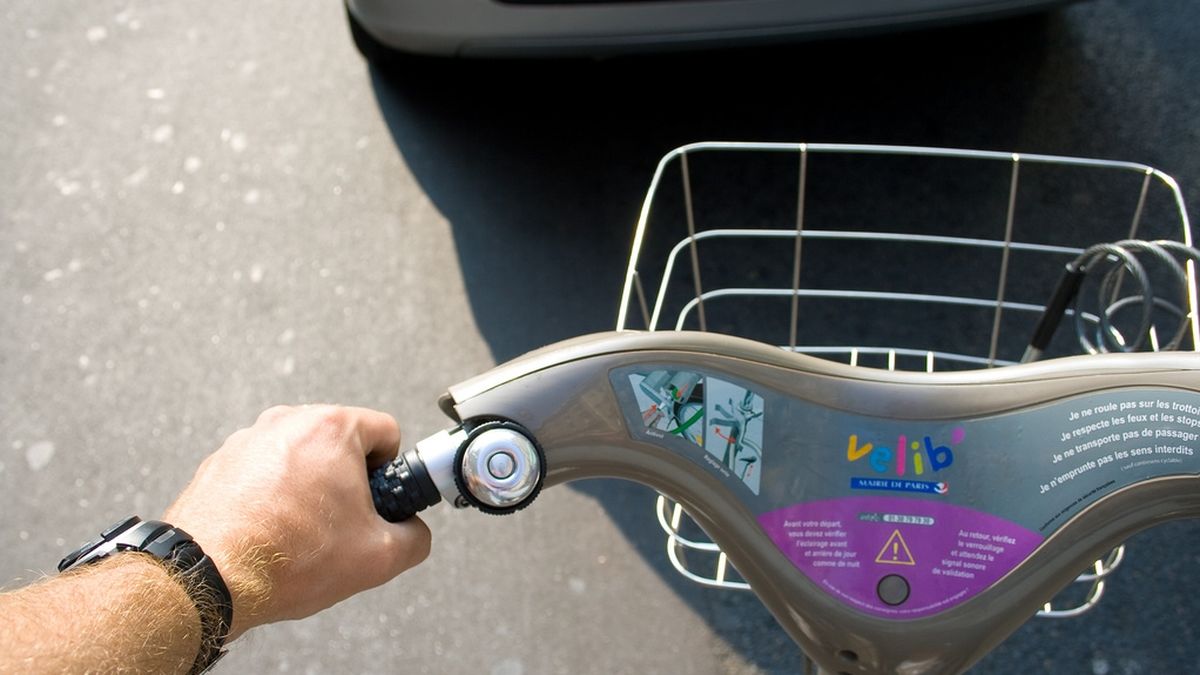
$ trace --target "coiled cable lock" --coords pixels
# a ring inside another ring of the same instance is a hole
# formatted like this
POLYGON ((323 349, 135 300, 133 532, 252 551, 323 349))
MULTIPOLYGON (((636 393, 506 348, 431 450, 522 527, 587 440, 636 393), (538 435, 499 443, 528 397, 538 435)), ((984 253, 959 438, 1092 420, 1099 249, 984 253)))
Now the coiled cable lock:
POLYGON ((1050 301, 1046 306, 1021 362, 1037 360, 1044 353, 1068 307, 1074 316, 1074 328, 1078 342, 1085 353, 1141 351, 1152 328, 1156 308, 1178 318, 1178 328, 1167 342, 1154 345, 1157 350, 1176 350, 1182 342, 1190 322, 1190 286, 1186 262, 1200 262, 1200 251, 1182 243, 1168 240, 1125 240, 1117 242, 1092 245, 1067 265, 1050 301), (1138 256, 1146 256, 1160 263, 1171 277, 1171 285, 1179 295, 1178 302, 1156 295, 1146 268, 1138 256), (1098 312, 1090 314, 1080 309, 1080 291, 1087 275, 1103 272, 1097 288, 1098 312), (1137 327, 1129 340, 1113 324, 1114 315, 1135 307, 1140 309, 1137 327), (1119 297, 1127 274, 1136 287, 1134 294, 1119 297))

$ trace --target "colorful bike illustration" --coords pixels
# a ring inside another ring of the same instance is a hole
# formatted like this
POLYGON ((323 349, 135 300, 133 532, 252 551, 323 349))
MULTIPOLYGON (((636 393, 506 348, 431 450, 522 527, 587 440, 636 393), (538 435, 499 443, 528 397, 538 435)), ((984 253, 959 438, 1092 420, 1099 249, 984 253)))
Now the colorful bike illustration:
POLYGON ((723 464, 736 473, 744 482, 748 482, 762 454, 761 441, 761 429, 757 435, 758 442, 750 439, 756 437, 749 425, 762 417, 762 399, 749 391, 744 391, 741 401, 735 406, 732 398, 728 399, 728 408, 717 403, 714 407, 723 417, 711 420, 710 425, 711 432, 726 443, 722 458, 723 464), (722 432, 722 427, 727 428, 727 432, 722 432))

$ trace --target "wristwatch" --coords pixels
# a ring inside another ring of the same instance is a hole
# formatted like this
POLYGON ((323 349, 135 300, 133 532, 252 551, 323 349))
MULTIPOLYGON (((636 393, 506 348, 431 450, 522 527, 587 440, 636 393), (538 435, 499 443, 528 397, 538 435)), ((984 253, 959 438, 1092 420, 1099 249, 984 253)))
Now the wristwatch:
POLYGON ((160 560, 180 582, 196 607, 200 618, 201 637, 199 653, 190 671, 192 675, 204 672, 226 653, 222 648, 232 624, 233 607, 231 595, 213 560, 208 557, 188 533, 167 523, 153 520, 142 521, 138 516, 132 516, 113 525, 100 534, 98 539, 87 542, 61 560, 58 565, 59 572, 89 564, 121 552, 144 552, 160 560))

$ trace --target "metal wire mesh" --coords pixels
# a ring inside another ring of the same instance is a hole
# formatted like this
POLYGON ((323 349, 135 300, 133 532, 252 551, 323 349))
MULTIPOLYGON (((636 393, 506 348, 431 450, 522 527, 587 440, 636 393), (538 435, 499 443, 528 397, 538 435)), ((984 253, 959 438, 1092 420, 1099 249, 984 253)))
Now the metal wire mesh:
MULTIPOLYGON (((1093 243, 1126 239, 1169 239, 1192 245, 1187 211, 1175 180, 1157 169, 1137 163, 1028 154, 899 146, 706 142, 682 146, 661 158, 640 213, 618 315, 616 329, 716 331, 864 367, 925 371, 997 367, 1017 362, 1065 264, 1093 243)), ((725 556, 676 503, 660 495, 655 515, 667 537, 667 556, 681 575, 706 586, 749 589, 725 556)), ((1106 579, 1124 557, 1123 545, 1099 560, 1076 579, 1081 589, 1065 591, 1038 614, 1047 617, 1073 617, 1097 605, 1106 579)), ((1080 352, 1067 330, 1060 330, 1044 354, 1047 359, 1080 352)), ((1187 315, 1196 317, 1195 270, 1188 262, 1187 315)), ((1188 349, 1200 343, 1193 320, 1188 349)), ((1096 322, 1098 317, 1081 310, 1083 320, 1096 322)))

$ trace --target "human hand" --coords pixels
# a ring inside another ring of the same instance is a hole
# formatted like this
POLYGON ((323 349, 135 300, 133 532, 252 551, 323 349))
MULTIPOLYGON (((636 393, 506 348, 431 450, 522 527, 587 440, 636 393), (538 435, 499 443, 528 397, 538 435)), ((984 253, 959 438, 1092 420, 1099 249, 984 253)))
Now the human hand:
POLYGON ((229 641, 256 625, 309 616, 361 591, 382 584, 427 558, 432 535, 418 518, 390 524, 376 514, 368 485, 368 470, 388 463, 398 453, 400 430, 391 415, 367 409, 329 406, 280 407, 265 410, 252 427, 235 432, 201 464, 194 478, 162 518, 188 532, 214 560, 234 598, 234 619, 229 641))

